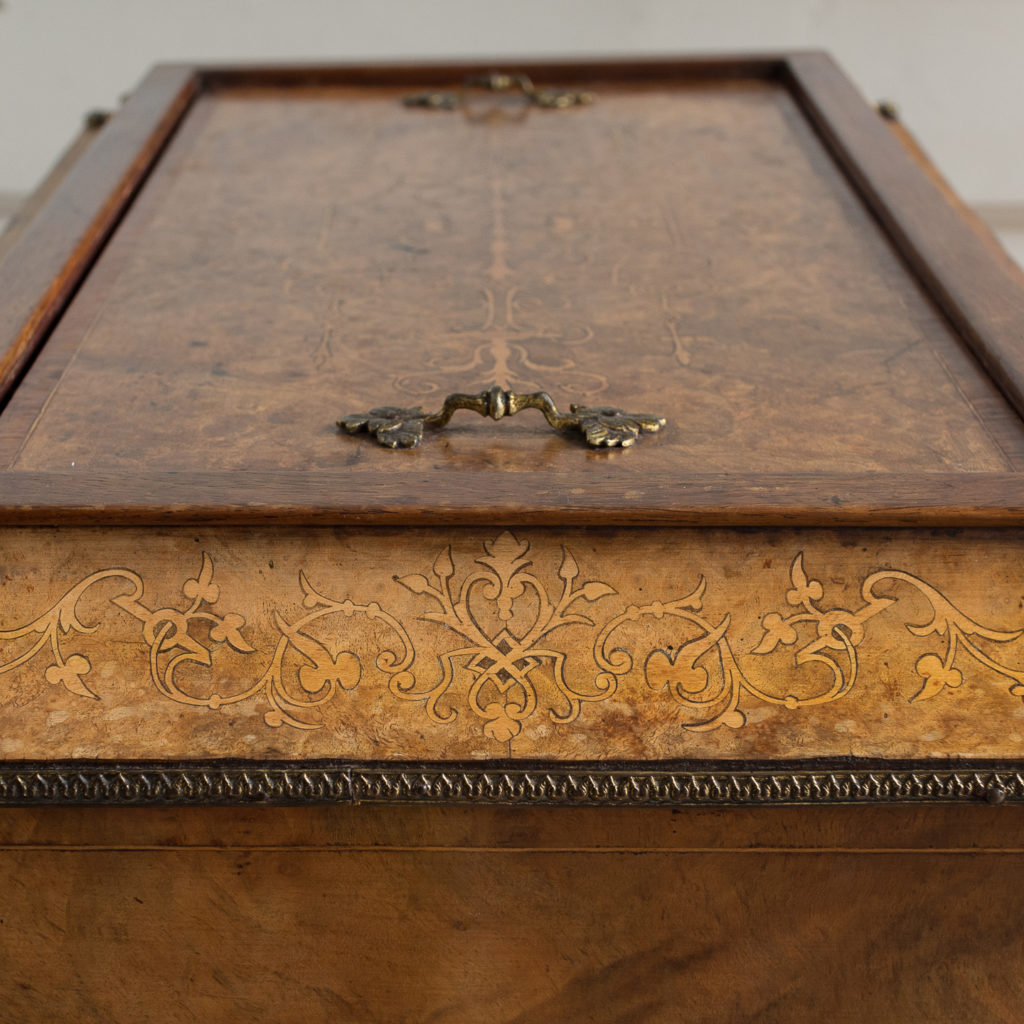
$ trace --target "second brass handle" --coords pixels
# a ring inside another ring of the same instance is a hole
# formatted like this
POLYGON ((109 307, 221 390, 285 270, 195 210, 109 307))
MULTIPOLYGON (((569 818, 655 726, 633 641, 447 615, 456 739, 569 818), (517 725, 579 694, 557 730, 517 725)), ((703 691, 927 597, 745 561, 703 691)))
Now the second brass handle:
POLYGON ((540 410, 555 430, 581 432, 591 447, 631 447, 641 433, 655 433, 667 424, 665 418, 649 414, 632 414, 613 407, 588 407, 573 403, 568 414, 560 413, 549 395, 544 391, 522 394, 495 386, 477 394, 452 393, 446 398, 442 408, 436 413, 425 412, 421 407, 405 408, 389 406, 374 408, 368 412, 343 416, 336 425, 350 434, 364 432, 373 433, 379 443, 390 448, 411 448, 420 444, 426 427, 441 428, 449 422, 456 411, 464 409, 498 420, 528 408, 540 410))
POLYGON ((430 92, 408 96, 403 99, 405 106, 447 110, 453 110, 466 105, 468 92, 474 88, 495 93, 521 92, 529 105, 550 109, 562 109, 590 104, 595 97, 592 93, 585 91, 549 88, 538 88, 526 74, 520 72, 510 73, 494 71, 466 78, 458 93, 430 92))

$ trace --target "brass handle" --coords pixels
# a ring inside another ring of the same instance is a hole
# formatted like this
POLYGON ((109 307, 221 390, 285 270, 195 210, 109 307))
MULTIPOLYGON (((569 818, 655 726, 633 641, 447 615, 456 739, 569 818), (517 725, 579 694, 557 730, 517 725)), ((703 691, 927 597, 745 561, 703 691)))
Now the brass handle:
POLYGON ((448 110, 453 110, 465 105, 467 94, 472 88, 497 93, 520 91, 529 105, 550 109, 561 109, 590 104, 595 99, 592 92, 547 88, 537 88, 527 74, 492 71, 484 74, 467 77, 458 93, 430 92, 404 97, 403 102, 406 106, 448 110))
POLYGON ((409 448, 417 446, 422 440, 425 427, 444 427, 458 409, 467 409, 498 420, 528 408, 540 410, 553 428, 560 431, 580 430, 591 447, 631 447, 642 432, 656 432, 667 424, 664 418, 648 414, 632 414, 613 407, 587 407, 573 403, 568 414, 560 414, 547 392, 521 394, 494 386, 488 390, 475 395, 456 393, 448 395, 440 412, 428 413, 421 408, 378 407, 364 413, 343 416, 336 425, 350 434, 362 432, 373 433, 380 444, 390 448, 409 448))

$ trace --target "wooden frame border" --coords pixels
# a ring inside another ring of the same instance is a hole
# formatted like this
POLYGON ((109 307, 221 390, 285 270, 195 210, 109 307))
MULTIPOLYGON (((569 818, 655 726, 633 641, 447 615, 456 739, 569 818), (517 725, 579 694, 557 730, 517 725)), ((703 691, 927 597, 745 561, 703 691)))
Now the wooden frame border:
POLYGON ((1021 526, 1024 522, 1024 479, 1020 475, 981 473, 883 477, 870 473, 827 476, 698 474, 682 480, 654 474, 630 480, 629 495, 624 494, 621 481, 564 474, 516 473, 520 502, 499 507, 485 501, 493 483, 492 474, 472 470, 460 475, 461 487, 439 495, 431 473, 396 474, 388 479, 341 470, 336 474, 256 471, 124 475, 112 472, 0 472, 0 526, 144 525, 270 526, 583 526, 966 527, 1021 526))
POLYGON ((0 263, 0 352, 0 409, 13 391, 130 204, 201 87, 201 77, 195 68, 166 65, 153 70, 78 162, 0 263))
MULTIPOLYGON (((334 474, 270 473, 172 473, 125 478, 123 474, 0 471, 0 524, 250 522, 399 524, 497 522, 614 525, 1004 525, 1024 523, 1024 492, 1019 475, 1006 473, 779 475, 747 476, 704 474, 683 480, 643 478, 638 497, 626 502, 621 489, 583 470, 552 480, 520 481, 530 504, 486 504, 485 474, 466 473, 465 488, 429 503, 419 476, 396 477, 385 489, 349 469, 334 474)), ((1018 411, 1024 416, 1024 290, 927 177, 827 55, 814 52, 673 60, 515 63, 528 72, 548 74, 568 82, 601 76, 632 80, 754 78, 778 81, 788 88, 914 275, 1018 411)), ((446 83, 492 66, 480 61, 460 64, 368 66, 163 66, 153 70, 28 227, 0 266, 0 405, 17 385, 194 100, 202 91, 259 85, 446 83)))

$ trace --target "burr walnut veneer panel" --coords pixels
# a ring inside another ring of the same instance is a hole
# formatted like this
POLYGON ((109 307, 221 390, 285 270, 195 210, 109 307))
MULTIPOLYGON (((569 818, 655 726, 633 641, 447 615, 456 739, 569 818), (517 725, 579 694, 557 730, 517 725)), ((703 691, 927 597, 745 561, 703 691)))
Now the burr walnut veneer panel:
POLYGON ((610 762, 721 759, 746 762, 845 757, 885 759, 1017 758, 1024 742, 1024 639, 1024 535, 1002 531, 457 530, 25 529, 0 530, 0 706, 17 726, 0 736, 0 751, 7 760, 111 759, 137 762, 211 758, 418 761, 528 760, 610 762))
POLYGON ((1024 451, 1021 421, 911 275, 786 88, 772 81, 626 83, 595 80, 593 107, 478 118, 402 106, 403 88, 232 88, 199 97, 0 422, 0 457, 8 468, 27 471, 341 470, 381 477, 431 471, 436 499, 466 472, 486 470, 495 496, 507 501, 518 471, 578 472, 587 455, 553 435, 535 412, 497 426, 461 418, 423 450, 398 454, 337 436, 335 418, 379 404, 434 405, 452 391, 475 392, 494 384, 520 391, 549 390, 558 403, 608 404, 665 415, 671 426, 656 442, 587 470, 632 484, 658 473, 682 480, 695 473, 1005 472, 1018 470, 1024 451))

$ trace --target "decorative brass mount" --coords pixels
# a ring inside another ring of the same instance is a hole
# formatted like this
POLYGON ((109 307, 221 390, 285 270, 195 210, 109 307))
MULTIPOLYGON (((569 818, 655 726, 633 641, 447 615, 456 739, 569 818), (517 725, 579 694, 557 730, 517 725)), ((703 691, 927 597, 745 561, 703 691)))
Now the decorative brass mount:
POLYGON ((458 93, 431 92, 408 96, 403 99, 405 106, 449 110, 454 110, 466 104, 468 92, 475 89, 496 93, 521 91, 528 105, 549 109, 565 109, 575 106, 587 105, 593 102, 594 94, 590 92, 536 87, 527 74, 492 71, 488 73, 467 77, 458 93))
POLYGON ((495 386, 476 395, 457 393, 449 394, 439 412, 427 413, 422 408, 378 407, 364 413, 343 416, 336 425, 351 434, 366 432, 374 434, 379 443, 390 448, 409 448, 417 446, 422 439, 425 427, 443 427, 449 422, 456 410, 467 409, 498 420, 528 408, 540 410, 553 428, 560 431, 580 430, 591 447, 631 447, 642 432, 656 432, 667 424, 664 418, 648 414, 632 414, 613 407, 587 407, 572 403, 569 414, 560 414, 547 392, 520 394, 495 386))

